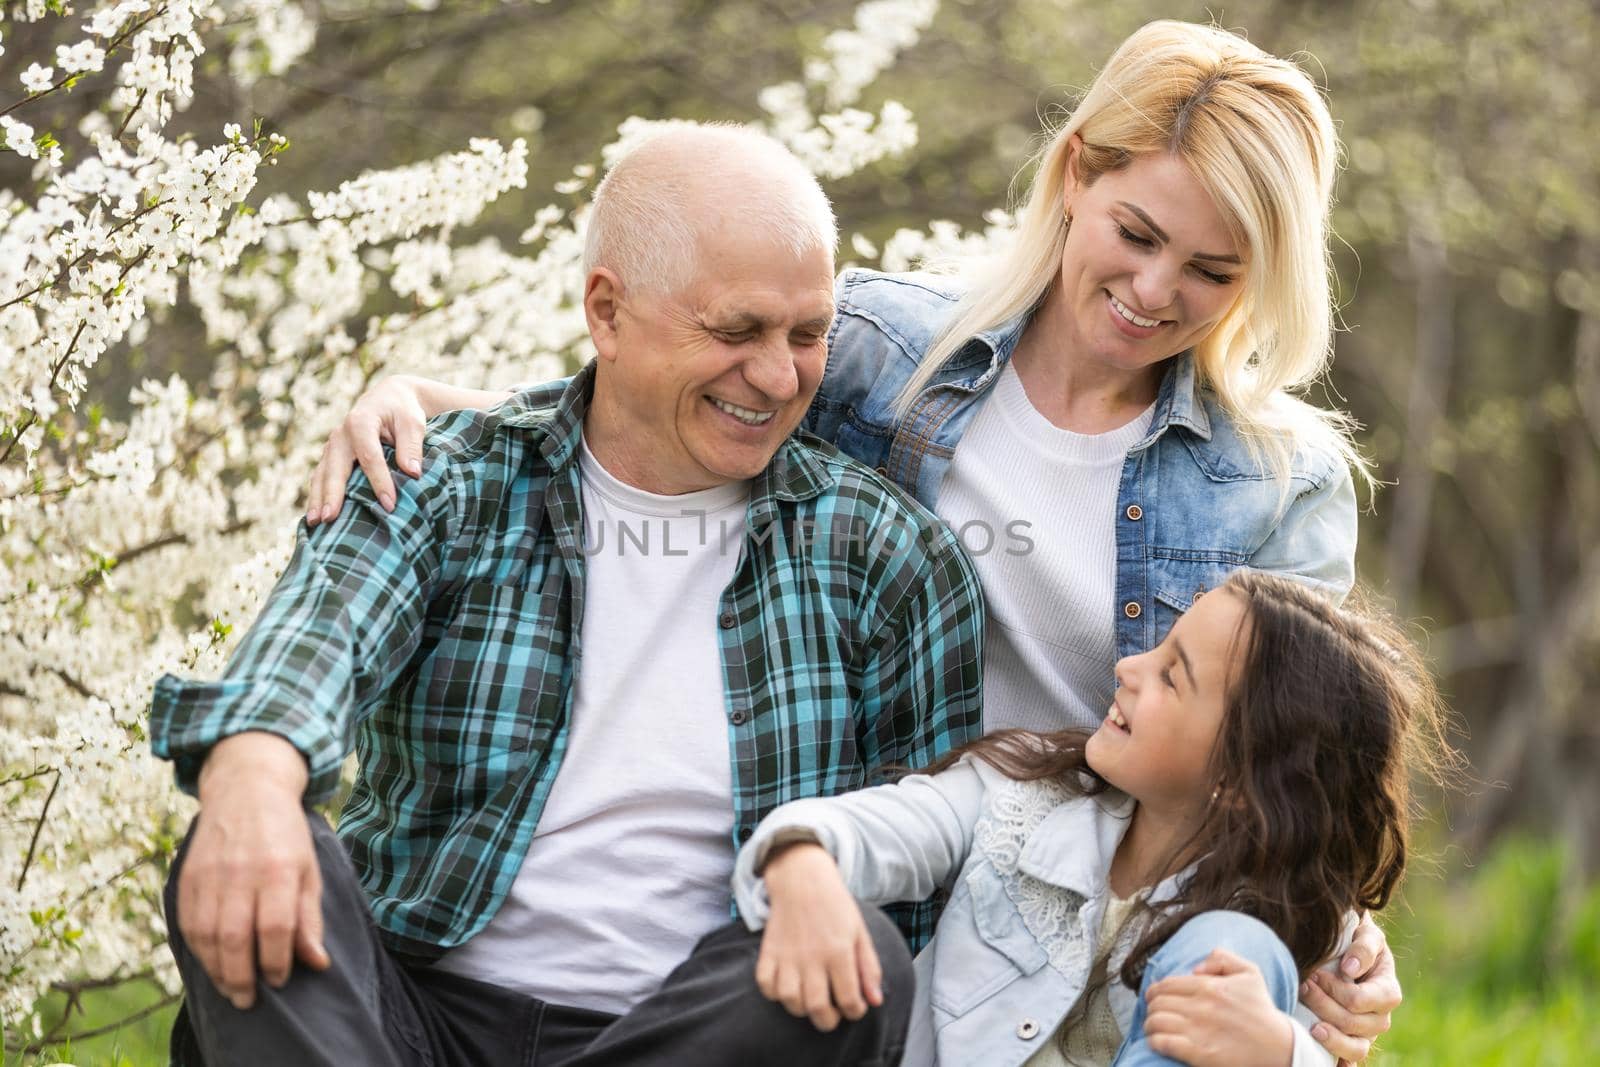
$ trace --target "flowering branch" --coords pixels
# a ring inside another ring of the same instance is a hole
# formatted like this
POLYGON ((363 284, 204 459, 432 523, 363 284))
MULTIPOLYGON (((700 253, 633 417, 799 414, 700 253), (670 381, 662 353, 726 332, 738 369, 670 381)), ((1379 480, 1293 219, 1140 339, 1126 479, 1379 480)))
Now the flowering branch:
MULTIPOLYGON (((70 71, 58 81, 52 84, 47 88, 20 98, 9 106, 0 111, 0 117, 5 117, 24 105, 40 100, 64 88, 71 88, 81 76, 82 71, 70 71)), ((167 8, 163 6, 137 23, 131 23, 108 44, 103 49, 103 58, 109 58, 130 38, 166 12, 167 8)))
POLYGON ((17 879, 16 890, 19 894, 24 887, 27 874, 35 856, 39 837, 48 816, 49 809, 58 791, 61 781, 61 775, 58 771, 39 815, 34 825, 27 852, 17 879))

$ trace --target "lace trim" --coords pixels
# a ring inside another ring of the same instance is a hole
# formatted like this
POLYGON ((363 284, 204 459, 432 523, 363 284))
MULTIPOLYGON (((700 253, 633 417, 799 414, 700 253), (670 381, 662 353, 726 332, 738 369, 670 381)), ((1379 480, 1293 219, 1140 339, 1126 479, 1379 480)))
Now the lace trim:
POLYGON ((991 792, 983 814, 975 827, 975 847, 987 857, 1000 878, 1003 889, 1017 908, 1026 929, 1034 936, 1057 972, 1078 973, 1088 969, 1088 946, 1078 914, 1085 900, 1082 895, 1026 875, 1017 869, 1023 846, 1045 818, 1072 795, 1056 783, 1036 782, 1010 782, 991 792))

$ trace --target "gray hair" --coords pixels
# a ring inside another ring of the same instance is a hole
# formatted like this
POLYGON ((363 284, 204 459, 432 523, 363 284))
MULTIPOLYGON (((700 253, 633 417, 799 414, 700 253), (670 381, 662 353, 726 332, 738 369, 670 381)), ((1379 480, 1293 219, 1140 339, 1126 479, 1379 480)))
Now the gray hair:
POLYGON ((583 268, 586 275, 600 266, 615 271, 625 286, 652 293, 674 293, 696 276, 698 226, 719 212, 738 212, 742 223, 774 239, 798 257, 820 246, 833 254, 837 245, 837 226, 831 205, 816 179, 784 144, 749 125, 671 123, 623 152, 596 190, 587 223, 583 268))

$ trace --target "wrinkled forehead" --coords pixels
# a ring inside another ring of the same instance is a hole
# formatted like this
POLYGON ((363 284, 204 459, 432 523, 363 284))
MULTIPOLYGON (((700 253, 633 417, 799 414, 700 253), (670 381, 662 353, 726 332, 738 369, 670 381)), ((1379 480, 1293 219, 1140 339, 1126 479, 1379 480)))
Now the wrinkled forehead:
POLYGON ((702 237, 697 250, 697 263, 683 295, 689 306, 705 314, 750 316, 772 324, 792 324, 815 319, 830 320, 834 311, 832 251, 817 244, 802 250, 755 227, 741 231, 725 227, 702 237))

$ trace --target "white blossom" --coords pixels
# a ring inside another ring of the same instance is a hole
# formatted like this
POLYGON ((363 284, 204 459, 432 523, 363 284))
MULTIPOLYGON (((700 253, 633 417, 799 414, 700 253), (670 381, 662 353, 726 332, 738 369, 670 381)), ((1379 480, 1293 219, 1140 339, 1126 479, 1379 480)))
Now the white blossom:
POLYGON ((105 57, 105 51, 93 41, 83 41, 73 45, 59 45, 56 50, 56 64, 68 73, 87 72, 97 72, 103 69, 105 57))
POLYGON ((915 45, 937 11, 937 0, 870 0, 856 8, 853 29, 834 31, 823 42, 824 55, 806 64, 806 82, 825 89, 830 107, 842 108, 858 100, 863 90, 894 62, 901 52, 915 45))
POLYGON ((38 158, 38 152, 32 127, 25 123, 6 116, 0 116, 0 130, 4 131, 6 148, 28 158, 38 158))
POLYGON ((24 88, 30 93, 38 93, 50 88, 54 80, 54 71, 52 67, 42 65, 38 63, 31 63, 19 78, 24 88))

